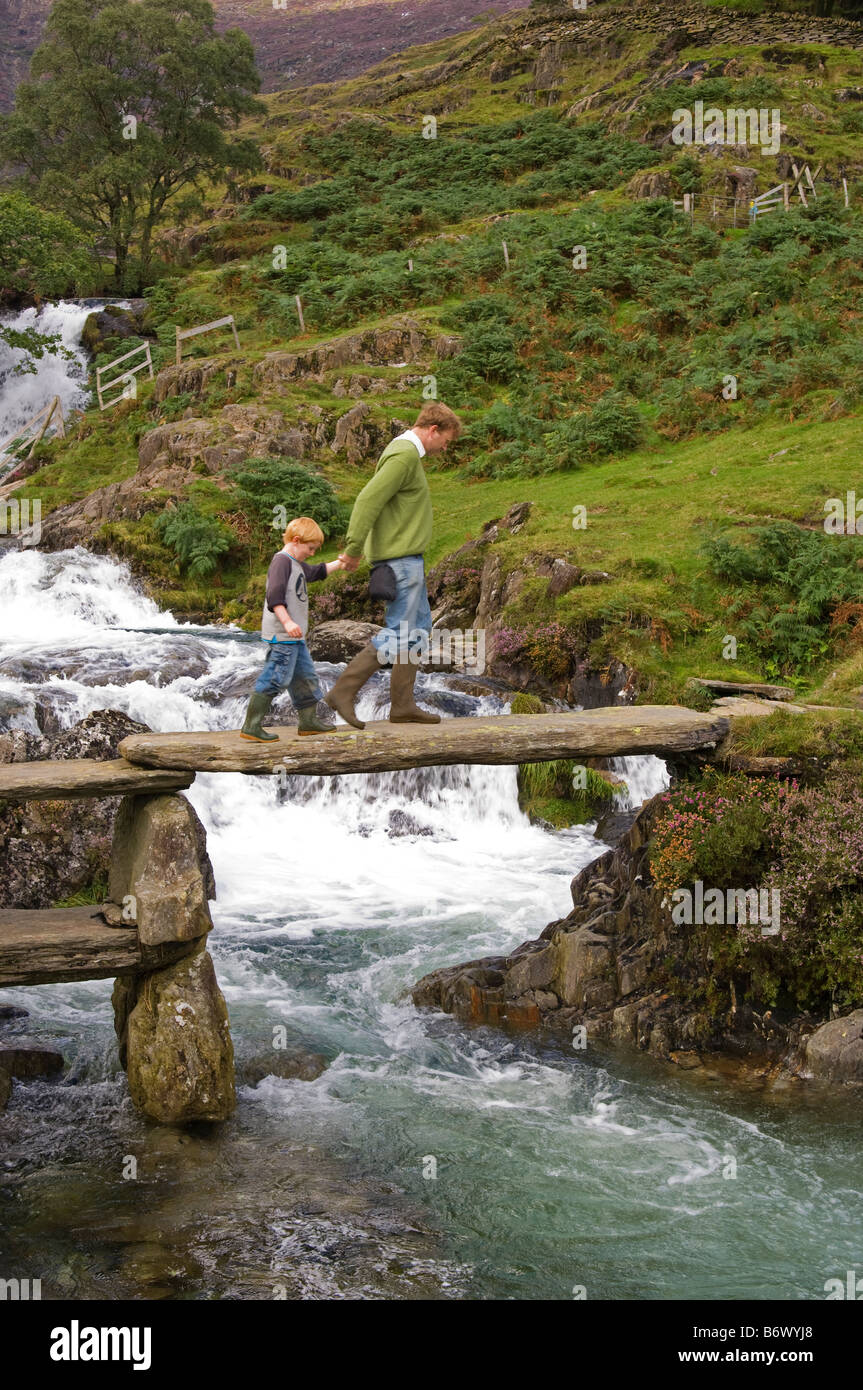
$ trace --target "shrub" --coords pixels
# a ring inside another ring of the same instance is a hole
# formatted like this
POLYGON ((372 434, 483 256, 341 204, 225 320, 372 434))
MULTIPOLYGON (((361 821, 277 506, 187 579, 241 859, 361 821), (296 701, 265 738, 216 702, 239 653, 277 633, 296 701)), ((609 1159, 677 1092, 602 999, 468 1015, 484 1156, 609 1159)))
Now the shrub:
POLYGON ((177 506, 167 508, 154 520, 154 530, 162 542, 176 554, 178 573, 185 571, 192 578, 206 578, 216 570, 219 559, 230 550, 231 538, 225 527, 215 519, 200 513, 192 503, 184 502, 177 506))
POLYGON ((278 541, 282 515, 286 522, 296 516, 309 516, 317 522, 326 537, 341 534, 346 524, 346 510, 327 479, 309 471, 295 460, 264 458, 252 458, 229 472, 234 485, 233 499, 237 507, 246 517, 260 548, 278 541))

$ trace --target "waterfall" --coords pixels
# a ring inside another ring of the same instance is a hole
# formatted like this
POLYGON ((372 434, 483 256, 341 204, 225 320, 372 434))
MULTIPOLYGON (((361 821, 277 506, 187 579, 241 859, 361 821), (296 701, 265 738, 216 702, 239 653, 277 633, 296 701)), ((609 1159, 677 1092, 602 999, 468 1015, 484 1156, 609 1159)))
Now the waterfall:
POLYGON ((71 353, 71 359, 60 353, 48 353, 34 362, 35 371, 17 374, 15 369, 28 356, 24 350, 12 347, 0 339, 0 441, 21 427, 55 396, 59 396, 65 419, 73 409, 85 409, 89 399, 87 354, 81 343, 81 334, 87 318, 102 301, 83 304, 71 301, 60 301, 38 309, 31 307, 0 319, 1 326, 19 329, 34 329, 42 335, 59 336, 61 346, 71 353))
POLYGON ((634 810, 660 792, 666 790, 670 784, 670 778, 665 762, 653 755, 638 755, 611 759, 611 770, 623 779, 626 785, 615 792, 614 801, 616 808, 620 810, 634 810))

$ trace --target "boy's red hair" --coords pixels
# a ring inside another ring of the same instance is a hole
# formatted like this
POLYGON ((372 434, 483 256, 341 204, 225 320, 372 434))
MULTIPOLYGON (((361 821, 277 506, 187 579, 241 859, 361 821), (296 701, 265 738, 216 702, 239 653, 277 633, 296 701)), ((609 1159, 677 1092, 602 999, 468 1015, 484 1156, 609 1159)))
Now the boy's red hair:
POLYGON ((324 535, 318 524, 312 519, 308 517, 298 517, 289 522, 283 536, 284 543, 293 542, 301 542, 314 543, 320 546, 324 540, 324 535))

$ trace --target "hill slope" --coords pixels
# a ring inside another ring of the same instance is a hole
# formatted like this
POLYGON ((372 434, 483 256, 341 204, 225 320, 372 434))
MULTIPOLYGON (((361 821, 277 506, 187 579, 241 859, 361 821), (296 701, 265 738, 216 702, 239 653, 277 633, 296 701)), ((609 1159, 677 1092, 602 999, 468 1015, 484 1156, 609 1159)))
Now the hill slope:
MULTIPOLYGON (((534 500, 528 523, 454 559, 441 580, 440 605, 496 631, 498 668, 522 685, 540 673, 562 694, 586 657, 597 672, 623 659, 652 697, 674 697, 689 674, 729 674, 723 639, 735 636, 739 675, 791 678, 811 687, 856 643, 862 606, 856 538, 824 534, 824 502, 856 486, 863 374, 858 330, 863 309, 863 81, 863 28, 806 20, 806 43, 793 44, 791 20, 718 13, 707 6, 657 4, 581 16, 510 15, 459 39, 412 50, 349 83, 275 94, 259 131, 269 170, 200 224, 164 239, 170 270, 150 294, 149 324, 159 379, 103 419, 88 414, 75 440, 47 445, 30 487, 55 508, 46 530, 54 545, 81 539, 126 553, 164 600, 183 611, 256 621, 266 549, 235 473, 248 458, 298 459, 324 473, 345 502, 357 493, 382 446, 434 389, 466 418, 458 469, 433 473, 438 559, 518 501, 534 500), (719 105, 780 105, 784 135, 775 157, 744 146, 681 149, 670 140, 672 110, 701 98, 719 105), (154 524, 166 502, 179 497, 232 537, 217 589, 177 573, 154 524), (825 166, 817 197, 748 224, 747 199, 805 163, 825 166), (173 367, 173 325, 199 323, 234 312, 242 351, 209 356, 205 339, 188 365, 173 367), (737 195, 742 226, 713 221, 712 202, 737 195), (698 215, 685 218, 671 200, 693 193, 698 215), (436 139, 422 138, 430 114, 437 118, 436 139), (295 295, 303 304, 307 331, 299 333, 295 295)), ((362 592, 345 582, 320 599, 319 617, 362 612, 362 592)))
MULTIPOLYGON (((480 16, 522 8, 528 0, 287 0, 277 9, 270 0, 213 0, 219 30, 239 26, 253 41, 264 92, 292 85, 336 81, 356 74, 412 43, 433 41, 464 30, 480 16)), ((16 86, 27 76, 30 60, 38 43, 52 0, 0 0, 0 48, 5 60, 0 71, 0 111, 11 108, 16 86)))

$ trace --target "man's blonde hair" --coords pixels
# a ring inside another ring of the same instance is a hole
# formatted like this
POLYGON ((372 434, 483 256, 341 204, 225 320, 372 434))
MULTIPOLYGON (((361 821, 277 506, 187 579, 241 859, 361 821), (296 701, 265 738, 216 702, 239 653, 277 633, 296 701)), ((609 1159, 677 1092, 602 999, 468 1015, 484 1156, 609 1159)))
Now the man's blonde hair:
POLYGON ((319 546, 324 542, 324 533, 314 520, 308 517, 298 517, 289 522, 283 536, 284 543, 295 542, 314 543, 319 546))
POLYGON ((442 402, 429 402, 422 407, 412 428, 428 428, 434 425, 438 426, 442 431, 452 432, 454 440, 458 438, 462 431, 462 423, 457 415, 442 402))

